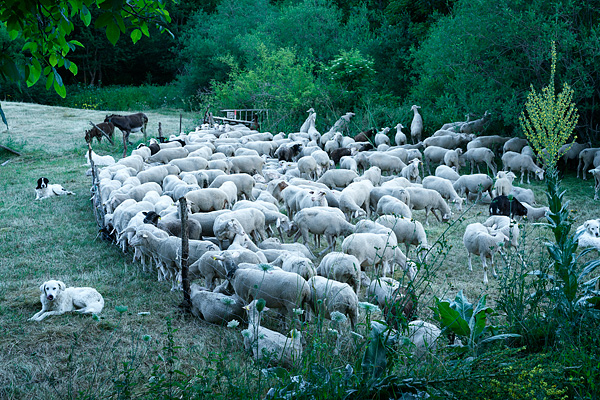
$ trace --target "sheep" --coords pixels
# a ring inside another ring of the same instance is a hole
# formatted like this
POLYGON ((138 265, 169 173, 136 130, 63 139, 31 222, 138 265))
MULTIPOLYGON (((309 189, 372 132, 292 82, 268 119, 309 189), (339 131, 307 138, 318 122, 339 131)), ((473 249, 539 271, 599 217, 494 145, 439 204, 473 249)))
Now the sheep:
POLYGON ((497 276, 493 263, 493 257, 495 252, 499 251, 501 246, 509 240, 502 232, 496 231, 489 231, 489 229, 482 224, 478 223, 468 224, 463 235, 463 243, 466 249, 469 263, 469 270, 472 271, 471 254, 480 255, 482 261, 484 274, 483 283, 487 285, 488 283, 487 268, 486 258, 490 258, 491 260, 492 273, 496 278, 497 276))
POLYGON ((428 146, 424 151, 424 158, 426 163, 428 167, 428 174, 431 175, 431 166, 434 164, 440 164, 444 159, 445 155, 449 150, 445 148, 437 146, 428 146))
MULTIPOLYGON (((143 213, 144 217, 143 223, 147 224, 151 224, 166 232, 171 236, 182 237, 181 221, 179 213, 173 213, 161 218, 155 211, 148 211, 143 213)), ((187 228, 188 232, 188 239, 202 240, 202 227, 199 222, 193 219, 188 219, 188 224, 187 228)))
POLYGON ((282 255, 272 262, 271 265, 279 267, 284 271, 296 273, 306 280, 308 280, 317 274, 316 270, 311 260, 305 257, 294 255, 288 255, 282 255))
POLYGON ((495 151, 498 146, 502 146, 511 138, 507 137, 503 137, 496 135, 492 135, 488 136, 480 136, 470 141, 467 145, 467 150, 474 148, 486 147, 495 151))
POLYGON ((342 191, 339 202, 340 204, 340 208, 345 214, 349 220, 352 214, 357 219, 358 218, 370 215, 370 209, 369 205, 370 199, 370 192, 373 188, 373 184, 368 180, 363 180, 365 181, 353 182, 344 189, 342 191))
POLYGON ((435 172, 435 176, 442 178, 448 179, 449 180, 453 183, 457 180, 459 179, 460 175, 453 169, 445 165, 441 165, 436 168, 435 172))
POLYGON ((352 150, 348 148, 337 148, 339 149, 335 149, 329 153, 329 157, 331 160, 334 166, 338 164, 342 156, 348 156, 352 155, 352 150))
POLYGON ((290 221, 287 216, 279 212, 279 208, 275 204, 261 200, 259 196, 256 201, 252 202, 247 200, 243 200, 237 203, 231 210, 234 211, 245 208, 257 208, 265 215, 265 226, 273 233, 271 225, 275 224, 276 228, 278 231, 281 239, 283 240, 283 229, 289 234, 291 227, 290 221))
POLYGON ((384 315, 389 313, 396 314, 396 310, 400 307, 402 308, 401 313, 409 320, 412 316, 415 305, 413 300, 406 296, 408 291, 405 288, 401 287, 400 283, 392 278, 386 277, 380 277, 369 282, 366 292, 367 298, 372 299, 376 302, 384 313, 384 315))
POLYGON ((581 171, 582 175, 582 179, 585 180, 587 179, 586 173, 592 164, 596 154, 600 152, 600 148, 588 148, 582 150, 579 154, 578 159, 579 159, 577 171, 577 178, 579 178, 581 171))
POLYGON ((463 147, 472 139, 472 135, 468 135, 456 133, 451 133, 443 136, 430 137, 424 140, 423 143, 426 147, 436 146, 437 147, 441 147, 447 149, 454 149, 463 147))
POLYGON ((316 270, 317 274, 326 278, 335 280, 339 282, 346 283, 352 287, 355 293, 359 293, 360 287, 360 273, 361 271, 360 264, 357 258, 352 255, 336 252, 330 252, 322 259, 316 270))
POLYGON ((265 300, 268 307, 273 308, 282 308, 286 309, 291 319, 293 319, 294 313, 294 309, 300 307, 304 308, 310 298, 310 289, 305 279, 295 273, 279 270, 241 269, 230 256, 214 256, 223 261, 227 272, 227 278, 231 283, 236 294, 244 301, 248 303, 254 300, 261 298, 265 300))
POLYGON ((382 152, 375 152, 368 157, 368 161, 370 166, 374 166, 379 167, 382 172, 387 172, 390 174, 396 174, 401 172, 406 165, 401 159, 395 156, 382 152))
POLYGON ((420 106, 414 105, 410 108, 413 112, 413 119, 411 123, 411 137, 413 144, 421 141, 421 138, 423 130, 423 120, 418 110, 420 106))
POLYGON ((458 211, 462 211, 462 206, 464 199, 459 196, 453 186, 452 181, 436 176, 428 176, 423 179, 422 184, 424 189, 431 189, 437 191, 443 198, 452 203, 455 204, 458 211))
POLYGON ((530 203, 525 202, 521 202, 521 204, 527 208, 527 220, 532 221, 536 221, 540 219, 548 216, 550 211, 549 207, 545 206, 541 207, 534 207, 529 204, 530 203))
POLYGON ((386 127, 382 129, 382 131, 377 133, 374 138, 374 142, 377 147, 381 145, 381 144, 385 144, 389 145, 390 143, 390 139, 388 136, 390 129, 389 127, 386 127))
POLYGON ((315 159, 311 156, 304 156, 299 159, 297 163, 298 170, 300 171, 301 175, 307 179, 312 179, 316 180, 319 174, 319 167, 315 159))
POLYGON ((252 190, 255 184, 254 179, 249 175, 245 173, 235 173, 237 174, 225 175, 219 175, 213 180, 209 186, 209 188, 217 188, 221 186, 224 182, 229 181, 234 182, 238 190, 237 195, 239 200, 243 195, 246 200, 255 200, 252 194, 252 190))
POLYGON ((381 265, 383 270, 383 275, 386 276, 388 272, 393 274, 394 268, 394 264, 399 264, 404 270, 409 269, 409 275, 412 276, 413 272, 409 268, 406 257, 398 247, 397 249, 397 243, 395 238, 384 234, 366 233, 354 233, 345 238, 342 244, 342 253, 353 255, 359 260, 361 267, 364 267, 381 265))
POLYGON ((584 149, 591 147, 591 143, 582 143, 573 142, 564 145, 560 148, 558 153, 564 161, 566 168, 569 160, 573 160, 578 159, 580 152, 584 149))
POLYGON ((339 282, 335 280, 331 280, 321 276, 313 276, 307 282, 311 290, 310 304, 311 308, 317 315, 321 315, 325 318, 331 319, 331 313, 338 312, 348 317, 353 330, 358 320, 358 296, 351 286, 346 283, 339 282))
POLYGON ((416 182, 420 180, 419 166, 421 163, 421 161, 417 159, 412 160, 407 166, 403 168, 400 174, 400 176, 405 178, 409 180, 411 182, 416 182))
POLYGON ((188 157, 189 151, 184 147, 176 147, 174 148, 161 148, 161 150, 147 159, 148 163, 155 163, 168 164, 171 160, 188 157))
POLYGON ((323 150, 329 154, 334 150, 337 149, 344 147, 342 144, 343 138, 342 134, 340 132, 336 132, 331 140, 328 140, 325 144, 323 148, 323 150))
POLYGON ((258 174, 262 174, 263 164, 264 166, 264 160, 262 157, 254 155, 249 155, 245 156, 237 156, 229 158, 228 160, 231 165, 230 173, 234 174, 245 173, 251 175, 258 174))
POLYGON ((400 200, 393 196, 389 195, 383 195, 379 200, 377 204, 376 213, 379 215, 383 215, 387 214, 411 218, 412 214, 410 207, 400 200))
POLYGON ((508 151, 504 153, 501 158, 503 166, 502 170, 507 170, 507 166, 510 161, 515 157, 521 154, 521 153, 516 152, 512 151, 508 151))
POLYGON ((597 168, 589 170, 588 172, 592 174, 594 178, 595 181, 594 190, 595 193, 594 200, 598 200, 599 196, 598 194, 600 190, 600 167, 597 167, 597 168))
MULTIPOLYGON (((328 212, 326 207, 315 207, 301 210, 293 218, 294 223, 298 230, 295 241, 300 233, 303 237, 304 245, 308 246, 308 234, 312 233, 315 235, 325 235, 328 245, 320 254, 335 250, 336 237, 348 235, 354 231, 354 226, 345 220, 344 215, 337 214, 338 208, 328 212)), ((319 245, 318 241, 315 241, 315 245, 319 245)))
POLYGON ((244 346, 246 350, 251 350, 255 360, 259 360, 266 361, 266 365, 280 364, 288 368, 292 367, 302 356, 301 334, 296 329, 292 333, 292 337, 288 338, 282 334, 260 326, 261 311, 267 311, 267 307, 261 310, 257 309, 257 301, 253 300, 246 308, 248 315, 248 329, 243 331, 244 337, 244 346))
POLYGON ((513 170, 518 170, 521 172, 521 176, 520 183, 523 184, 523 179, 525 174, 527 174, 527 183, 530 184, 530 172, 534 173, 538 179, 543 180, 544 170, 538 167, 530 156, 520 154, 515 156, 508 161, 506 165, 508 169, 513 170))
POLYGON ((438 340, 441 336, 441 330, 436 326, 430 323, 420 320, 410 321, 408 325, 408 332, 407 336, 415 348, 414 351, 414 355, 419 359, 429 352, 437 350, 438 344, 438 340))
POLYGON ((208 165, 208 161, 202 157, 191 157, 187 156, 189 157, 175 159, 170 161, 168 165, 174 165, 179 168, 180 172, 192 172, 204 169, 207 169, 208 165))
POLYGON ((491 114, 486 110, 482 118, 472 121, 470 121, 461 126, 460 131, 461 133, 465 133, 469 134, 474 133, 479 133, 483 131, 487 122, 489 121, 491 114))
MULTIPOLYGON (((98 166, 106 166, 113 165, 116 163, 114 158, 111 155, 101 156, 97 154, 92 150, 91 151, 91 159, 97 167, 98 166)), ((87 163, 87 165, 90 165, 90 151, 86 151, 84 155, 86 159, 87 163)))
POLYGON ((121 189, 111 192, 110 196, 105 205, 107 213, 112 213, 115 208, 124 201, 128 199, 133 199, 136 201, 141 201, 146 194, 151 191, 156 191, 159 195, 162 194, 162 188, 157 183, 153 182, 149 182, 141 185, 128 188, 127 190, 122 190, 126 187, 122 187, 121 189))
POLYGON ((223 259, 226 255, 230 257, 238 264, 245 263, 258 264, 264 261, 259 255, 252 251, 245 249, 237 249, 235 250, 213 251, 209 251, 205 253, 197 260, 189 266, 189 277, 190 281, 200 278, 204 278, 207 286, 209 290, 215 290, 217 279, 226 279, 227 275, 223 259))
POLYGON ((352 171, 356 173, 358 173, 358 166, 356 160, 351 156, 345 156, 341 157, 340 162, 339 164, 341 169, 347 169, 352 171))
POLYGON ((210 323, 217 324, 222 324, 234 320, 243 321, 244 311, 240 300, 233 296, 228 296, 224 294, 203 290, 198 285, 192 284, 190 288, 191 311, 193 315, 210 323))
POLYGON ((410 204, 409 208, 412 210, 425 210, 425 224, 428 225, 428 218, 429 212, 430 210, 439 222, 446 222, 452 217, 452 213, 447 203, 437 191, 429 189, 413 187, 406 188, 410 196, 410 204), (435 211, 436 209, 440 211, 441 218, 436 215, 435 211))
POLYGON ((454 182, 453 186, 458 195, 462 197, 468 198, 469 193, 477 193, 477 201, 481 200, 482 194, 487 191, 492 198, 492 190, 493 180, 488 176, 484 174, 473 174, 471 175, 464 175, 460 177, 454 182))
POLYGON ((265 240, 258 244, 258 247, 262 250, 284 250, 294 254, 298 254, 315 261, 316 257, 312 253, 308 247, 302 244, 298 243, 281 243, 279 239, 271 237, 265 240))
POLYGON ((520 153, 524 147, 528 145, 528 141, 527 139, 514 137, 505 142, 503 146, 503 154, 509 151, 520 153))
POLYGON ((406 248, 406 254, 408 254, 410 249, 410 245, 414 245, 418 247, 417 251, 423 249, 427 250, 429 247, 426 234, 422 225, 420 222, 413 219, 402 217, 397 217, 390 215, 381 215, 375 222, 391 229, 395 234, 398 243, 404 243, 406 248))
POLYGON ((228 195, 223 190, 214 188, 208 188, 204 189, 199 189, 191 191, 185 194, 185 197, 191 208, 192 213, 203 212, 216 211, 224 209, 228 203, 228 195))
POLYGON ((401 130, 405 127, 400 123, 399 123, 394 127, 396 128, 395 143, 398 147, 398 145, 403 145, 405 144, 407 139, 406 135, 401 130))
POLYGON ((319 183, 323 183, 331 189, 338 188, 344 188, 354 181, 354 179, 358 177, 357 173, 353 171, 336 169, 337 170, 329 170, 324 173, 317 181, 319 183))
POLYGON ((121 165, 135 169, 138 173, 144 169, 144 159, 139 155, 131 155, 129 156, 121 159, 114 165, 121 165))
POLYGON ((502 232, 506 237, 511 240, 507 243, 516 249, 518 246, 518 241, 520 234, 520 230, 517 221, 508 216, 502 215, 491 215, 483 224, 484 226, 491 229, 502 232))
POLYGON ((447 166, 452 168, 456 171, 460 171, 460 158, 462 154, 462 149, 458 148, 454 150, 449 150, 444 154, 443 163, 447 166))
POLYGON ((480 172, 479 164, 483 162, 491 169, 493 175, 496 175, 497 171, 496 165, 494 161, 495 155, 493 151, 488 148, 482 147, 478 148, 473 148, 466 151, 463 156, 465 160, 469 161, 471 168, 471 175, 474 171, 474 166, 477 165, 478 172, 480 172))
POLYGON ((267 237, 265 230, 265 219, 264 215, 260 210, 253 208, 249 208, 245 209, 240 209, 223 214, 216 217, 213 228, 216 237, 221 243, 225 240, 231 240, 238 231, 232 231, 230 223, 233 220, 237 222, 242 228, 244 232, 252 236, 257 241, 267 237))
POLYGON ((385 186, 383 187, 376 187, 371 190, 370 197, 370 203, 371 207, 376 209, 379 201, 384 195, 388 195, 392 196, 401 201, 408 206, 410 203, 410 197, 408 193, 405 189, 400 187, 385 186))
POLYGON ((502 195, 494 198, 490 204, 489 209, 490 215, 499 215, 510 216, 512 219, 516 216, 527 216, 527 208, 522 204, 515 198, 511 198, 507 196, 502 195))
POLYGON ((174 165, 163 165, 159 166, 151 167, 146 170, 137 173, 137 177, 141 183, 154 182, 158 183, 162 183, 165 178, 170 175, 176 175, 180 173, 180 171, 178 167, 174 165))
MULTIPOLYGON (((373 166, 364 172, 362 176, 360 176, 354 180, 356 182, 364 180, 369 180, 372 184, 373 186, 377 186, 380 184, 381 180, 381 170, 378 166, 373 166)), ((418 166, 417 168, 417 175, 418 173, 418 166)))
POLYGON ((509 172, 503 171, 499 171, 496 175, 497 180, 494 184, 494 189, 497 195, 506 195, 510 194, 513 188, 512 183, 516 177, 514 173, 510 171, 509 172))
POLYGON ((225 193, 227 197, 227 201, 226 203, 229 207, 233 207, 234 203, 235 205, 237 201, 237 187, 234 182, 230 181, 226 181, 217 189, 219 189, 225 193))

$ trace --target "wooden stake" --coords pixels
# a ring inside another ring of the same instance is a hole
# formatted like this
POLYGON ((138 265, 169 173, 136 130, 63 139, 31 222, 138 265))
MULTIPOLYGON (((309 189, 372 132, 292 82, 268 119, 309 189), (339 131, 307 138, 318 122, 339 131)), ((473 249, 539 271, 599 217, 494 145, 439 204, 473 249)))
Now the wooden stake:
POLYGON ((184 298, 181 307, 188 312, 191 308, 191 297, 190 292, 189 269, 188 265, 189 251, 188 221, 187 206, 187 202, 185 197, 179 198, 181 222, 182 242, 181 271, 184 298))

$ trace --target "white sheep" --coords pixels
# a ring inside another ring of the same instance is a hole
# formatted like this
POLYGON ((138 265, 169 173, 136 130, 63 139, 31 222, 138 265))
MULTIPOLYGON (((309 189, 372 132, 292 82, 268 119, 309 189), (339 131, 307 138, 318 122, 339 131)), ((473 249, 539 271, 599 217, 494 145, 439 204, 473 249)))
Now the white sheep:
POLYGON ((513 188, 512 183, 516 177, 512 171, 507 172, 505 171, 499 171, 496 175, 496 181, 494 184, 495 196, 499 196, 503 195, 508 196, 511 192, 513 188))
POLYGON ((531 157, 523 154, 518 155, 513 157, 505 164, 507 168, 513 171, 521 171, 521 176, 520 183, 523 184, 523 179, 525 174, 527 174, 527 183, 530 184, 530 173, 534 173, 538 179, 543 180, 544 170, 537 166, 531 157))
POLYGON ((300 233, 303 237, 304 245, 308 246, 308 234, 311 233, 317 236, 315 243, 317 247, 321 244, 318 239, 319 235, 325 235, 328 245, 321 253, 322 254, 328 251, 334 251, 337 237, 348 235, 353 232, 355 226, 346 221, 345 217, 339 209, 327 207, 314 207, 301 210, 293 218, 294 223, 298 230, 295 241, 300 233))
POLYGON ((384 214, 400 216, 408 218, 412 218, 412 212, 409 206, 397 198, 393 196, 389 195, 384 195, 378 200, 376 212, 379 215, 386 215, 384 214))
POLYGON ((420 320, 410 321, 408 325, 408 332, 407 336, 414 346, 415 346, 414 353, 416 357, 421 358, 429 352, 437 350, 438 342, 441 335, 441 330, 436 326, 430 323, 420 320))
POLYGON ((319 183, 323 183, 331 189, 338 188, 344 188, 354 181, 354 179, 358 177, 358 174, 354 171, 342 169, 327 170, 317 181, 319 183))
POLYGON ((401 172, 406 165, 400 158, 387 153, 388 152, 381 152, 377 151, 368 156, 368 162, 370 166, 374 166, 379 167, 382 172, 386 172, 390 174, 396 174, 401 172))
POLYGON ((531 204, 536 204, 535 199, 535 197, 532 189, 526 189, 514 186, 513 186, 511 191, 510 194, 511 195, 518 200, 523 203, 524 202, 531 204))
POLYGON ((230 296, 220 293, 204 290, 196 284, 192 284, 190 288, 191 311, 193 315, 210 323, 217 324, 222 324, 234 320, 243 321, 244 311, 240 300, 234 296, 230 296))
POLYGON ((499 146, 503 146, 510 138, 497 135, 491 135, 487 136, 479 136, 472 140, 467 144, 467 150, 474 148, 486 147, 495 151, 499 146))
POLYGON ((371 207, 376 209, 379 201, 384 195, 388 195, 392 196, 401 201, 408 206, 410 203, 410 197, 407 191, 403 187, 385 186, 383 187, 377 187, 372 190, 370 194, 370 203, 371 207))
POLYGON ((418 110, 421 106, 414 105, 410 108, 413 112, 413 119, 411 123, 411 138, 414 143, 420 142, 423 130, 423 120, 418 110))
POLYGON ((264 160, 262 157, 255 155, 246 155, 244 156, 237 156, 229 158, 228 160, 231 165, 231 169, 230 170, 232 174, 245 173, 251 175, 258 174, 262 174, 262 169, 264 164, 264 160))
POLYGON ((491 215, 483 224, 483 225, 494 230, 502 232, 510 241, 507 243, 516 249, 518 246, 518 241, 520 236, 520 232, 519 225, 515 220, 507 216, 501 215, 491 215))
POLYGON ((185 194, 185 197, 190 206, 193 213, 215 211, 221 210, 225 208, 229 201, 227 193, 220 189, 216 188, 208 188, 204 189, 199 189, 191 191, 185 194))
POLYGON ((434 190, 416 187, 408 187, 406 189, 410 196, 410 204, 409 208, 412 210, 425 210, 425 224, 428 225, 428 218, 430 210, 439 222, 445 222, 450 220, 452 216, 450 208, 446 202, 438 192, 434 190), (435 212, 436 209, 440 212, 440 218, 435 212))
POLYGON ((204 169, 207 169, 208 165, 208 161, 202 157, 193 157, 187 156, 189 157, 176 159, 170 161, 168 165, 174 165, 179 168, 183 172, 192 172, 204 169))
POLYGON ((361 274, 360 262, 352 255, 346 254, 339 252, 331 252, 324 256, 316 270, 318 275, 344 283, 349 284, 354 289, 355 293, 359 293, 360 287, 360 272, 361 274))
POLYGON ((356 160, 351 156, 342 156, 340 160, 340 168, 342 169, 346 169, 356 172, 354 173, 358 173, 358 166, 356 160))
MULTIPOLYGON (((101 156, 97 154, 92 150, 91 153, 91 159, 97 167, 98 166, 107 166, 114 165, 115 161, 114 157, 110 156, 111 155, 101 156)), ((85 151, 85 156, 87 163, 87 165, 91 165, 90 162, 90 156, 89 151, 85 151)))
POLYGON ((509 240, 502 232, 496 231, 491 231, 481 223, 476 223, 467 225, 463 238, 463 242, 467 251, 469 266, 469 270, 472 271, 471 254, 480 255, 482 261, 484 274, 483 283, 488 285, 487 267, 486 258, 490 258, 491 262, 492 272, 495 277, 497 276, 493 262, 493 257, 496 252, 499 251, 501 246, 509 240))
POLYGON ((304 156, 299 159, 297 163, 298 169, 303 177, 307 179, 312 179, 316 180, 320 173, 318 165, 315 159, 311 156, 304 156))
POLYGON ((598 167, 587 172, 591 173, 594 178, 595 181, 594 190, 595 193, 594 200, 597 200, 599 198, 600 184, 600 167, 598 167))
POLYGON ((422 184, 423 188, 430 189, 437 191, 444 199, 456 205, 457 211, 462 211, 462 206, 464 199, 459 196, 458 195, 453 186, 453 182, 447 179, 436 176, 428 176, 423 179, 422 184))
POLYGON ((354 180, 356 182, 364 180, 369 180, 372 184, 373 186, 377 186, 380 184, 381 180, 381 170, 379 167, 375 166, 371 166, 369 169, 364 172, 362 176, 359 177, 354 180))
POLYGON ((430 145, 424 151, 424 160, 427 165, 428 169, 428 174, 431 175, 431 165, 438 165, 444 161, 444 158, 449 149, 438 146, 430 145))
POLYGON ((460 170, 461 163, 460 162, 460 158, 462 154, 462 148, 458 148, 454 150, 450 150, 446 152, 443 159, 443 163, 447 166, 452 168, 456 171, 460 170))
POLYGON ((217 280, 227 278, 227 272, 223 260, 227 256, 231 257, 236 264, 248 263, 253 264, 258 264, 265 261, 260 255, 252 251, 245 249, 238 250, 210 251, 206 252, 197 260, 193 263, 189 265, 189 277, 190 281, 197 279, 204 278, 206 285, 210 291, 215 289, 217 280))
POLYGON ((532 221, 536 221, 549 215, 550 210, 549 207, 545 206, 539 207, 534 207, 529 204, 530 203, 525 202, 521 202, 521 204, 527 208, 527 220, 532 221))
MULTIPOLYGON (((216 176, 209 186, 209 188, 217 188, 221 186, 224 182, 229 181, 234 182, 237 188, 238 192, 238 199, 244 196, 245 199, 250 200, 255 200, 252 194, 252 190, 255 184, 255 182, 251 175, 244 173, 235 173, 237 174, 223 175, 216 176)), ((210 172, 207 169, 205 172, 206 173, 210 172)))
POLYGON ((453 186, 458 195, 468 199, 469 193, 477 193, 477 202, 482 198, 482 194, 487 191, 492 199, 492 193, 493 179, 484 174, 473 174, 471 175, 465 175, 461 176, 454 182, 453 186))
POLYGON ((398 147, 398 145, 403 145, 405 144, 407 139, 406 134, 403 133, 402 130, 405 127, 400 123, 399 123, 394 127, 396 128, 395 143, 398 147))
POLYGON ((392 229, 396 237, 398 243, 404 243, 406 248, 406 254, 409 254, 410 245, 418 246, 417 252, 422 249, 427 250, 429 247, 426 234, 422 224, 420 222, 413 219, 401 217, 400 218, 390 215, 383 215, 374 221, 388 228, 392 229))
POLYGON ((528 140, 523 138, 521 138, 513 137, 504 143, 503 148, 503 154, 509 151, 520 153, 524 147, 528 145, 528 140))
POLYGON ((480 172, 479 163, 485 163, 492 172, 493 175, 496 175, 497 167, 494 160, 495 156, 494 152, 488 148, 482 147, 473 148, 466 151, 463 156, 465 160, 469 161, 471 168, 471 175, 474 171, 474 166, 477 165, 478 172, 480 172))
POLYGON ((381 264, 384 277, 388 273, 393 274, 394 268, 394 264, 398 264, 405 270, 409 269, 409 275, 412 277, 414 273, 410 268, 407 258, 397 246, 397 242, 395 238, 384 234, 366 233, 355 233, 345 238, 342 244, 342 253, 353 255, 359 260, 361 267, 371 267, 375 268, 381 264))
POLYGON ((589 169, 592 164, 595 157, 600 151, 600 148, 588 148, 584 149, 579 153, 578 158, 579 159, 577 171, 577 178, 579 178, 581 172, 583 180, 587 179, 586 173, 589 169))
POLYGON ((423 163, 418 159, 413 159, 407 166, 403 168, 400 174, 400 176, 405 178, 409 180, 411 182, 418 182, 420 179, 419 165, 423 163))
POLYGON ((389 127, 386 127, 376 134, 374 138, 374 142, 376 147, 380 146, 381 144, 385 144, 389 145, 390 143, 390 139, 388 136, 390 129, 389 127))
POLYGON ((279 267, 284 271, 296 273, 305 279, 308 280, 317 274, 316 270, 311 260, 307 258, 302 256, 292 255, 281 255, 275 260, 271 263, 271 265, 279 267))
POLYGON ((313 276, 307 282, 311 290, 310 304, 312 309, 317 315, 321 315, 325 318, 330 319, 333 312, 338 312, 345 315, 349 318, 352 330, 358 321, 358 297, 356 293, 350 285, 320 276, 313 276))
POLYGON ((473 135, 468 135, 460 133, 449 133, 442 136, 430 137, 424 140, 423 144, 427 147, 433 146, 440 147, 447 149, 452 149, 461 148, 472 140, 473 135))
POLYGON ((155 166, 139 172, 137 173, 137 177, 142 184, 149 182, 162 183, 165 178, 169 175, 176 175, 180 172, 179 168, 173 165, 162 165, 158 166, 155 166))
POLYGON ((168 164, 172 160, 180 158, 184 158, 188 156, 189 152, 185 147, 176 147, 174 148, 163 148, 159 151, 147 159, 148 163, 155 163, 168 164))
POLYGON ((467 122, 461 126, 460 131, 463 133, 479 133, 483 131, 485 127, 491 116, 491 114, 486 110, 482 118, 467 122))
POLYGON ((349 185, 344 189, 343 189, 339 199, 339 207, 344 213, 349 220, 351 216, 358 218, 370 215, 370 192, 373 188, 373 184, 368 180, 363 180, 365 181, 354 182, 349 185))
POLYGON ((232 240, 239 231, 236 224, 231 225, 231 221, 234 220, 238 222, 244 232, 252 236, 257 242, 267 237, 265 230, 265 216, 261 211, 255 208, 244 208, 222 214, 216 217, 213 226, 214 235, 221 243, 225 240, 232 240))

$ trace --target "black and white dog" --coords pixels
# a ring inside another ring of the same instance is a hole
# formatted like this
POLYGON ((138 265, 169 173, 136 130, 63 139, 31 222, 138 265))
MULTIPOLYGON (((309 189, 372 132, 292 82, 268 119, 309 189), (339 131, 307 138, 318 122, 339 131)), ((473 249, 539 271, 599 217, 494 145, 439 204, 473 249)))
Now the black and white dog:
POLYGON ((66 190, 59 184, 49 184, 48 178, 43 177, 38 179, 37 186, 35 190, 36 194, 36 200, 39 200, 54 196, 67 195, 73 195, 74 193, 66 190))

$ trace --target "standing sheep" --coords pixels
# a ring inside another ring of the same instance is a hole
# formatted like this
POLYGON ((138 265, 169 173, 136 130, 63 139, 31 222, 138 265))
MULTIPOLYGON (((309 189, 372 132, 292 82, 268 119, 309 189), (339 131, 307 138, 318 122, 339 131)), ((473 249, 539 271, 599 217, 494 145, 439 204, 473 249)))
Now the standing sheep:
POLYGON ((331 319, 331 313, 336 311, 348 317, 353 330, 358 320, 358 297, 354 290, 347 283, 343 283, 320 276, 314 276, 307 281, 311 291, 310 303, 312 310, 318 314, 322 314, 326 318, 331 319))
POLYGON ((498 231, 491 231, 482 224, 476 223, 467 225, 463 238, 464 245, 467 251, 469 266, 469 270, 472 271, 471 254, 480 255, 482 261, 484 274, 483 283, 487 285, 488 283, 487 268, 486 258, 490 258, 491 262, 492 272, 495 278, 497 275, 493 263, 493 257, 496 252, 499 251, 501 246, 508 242, 508 238, 502 233, 498 231))
POLYGON ((359 261, 354 256, 338 252, 332 252, 323 257, 317 269, 317 274, 324 277, 348 284, 354 289, 355 293, 359 293, 360 287, 360 278, 361 270, 359 261))
POLYGON ((422 134, 423 130, 423 120, 418 110, 421 106, 414 105, 410 108, 413 112, 413 119, 411 123, 411 137, 413 144, 421 141, 422 134))

